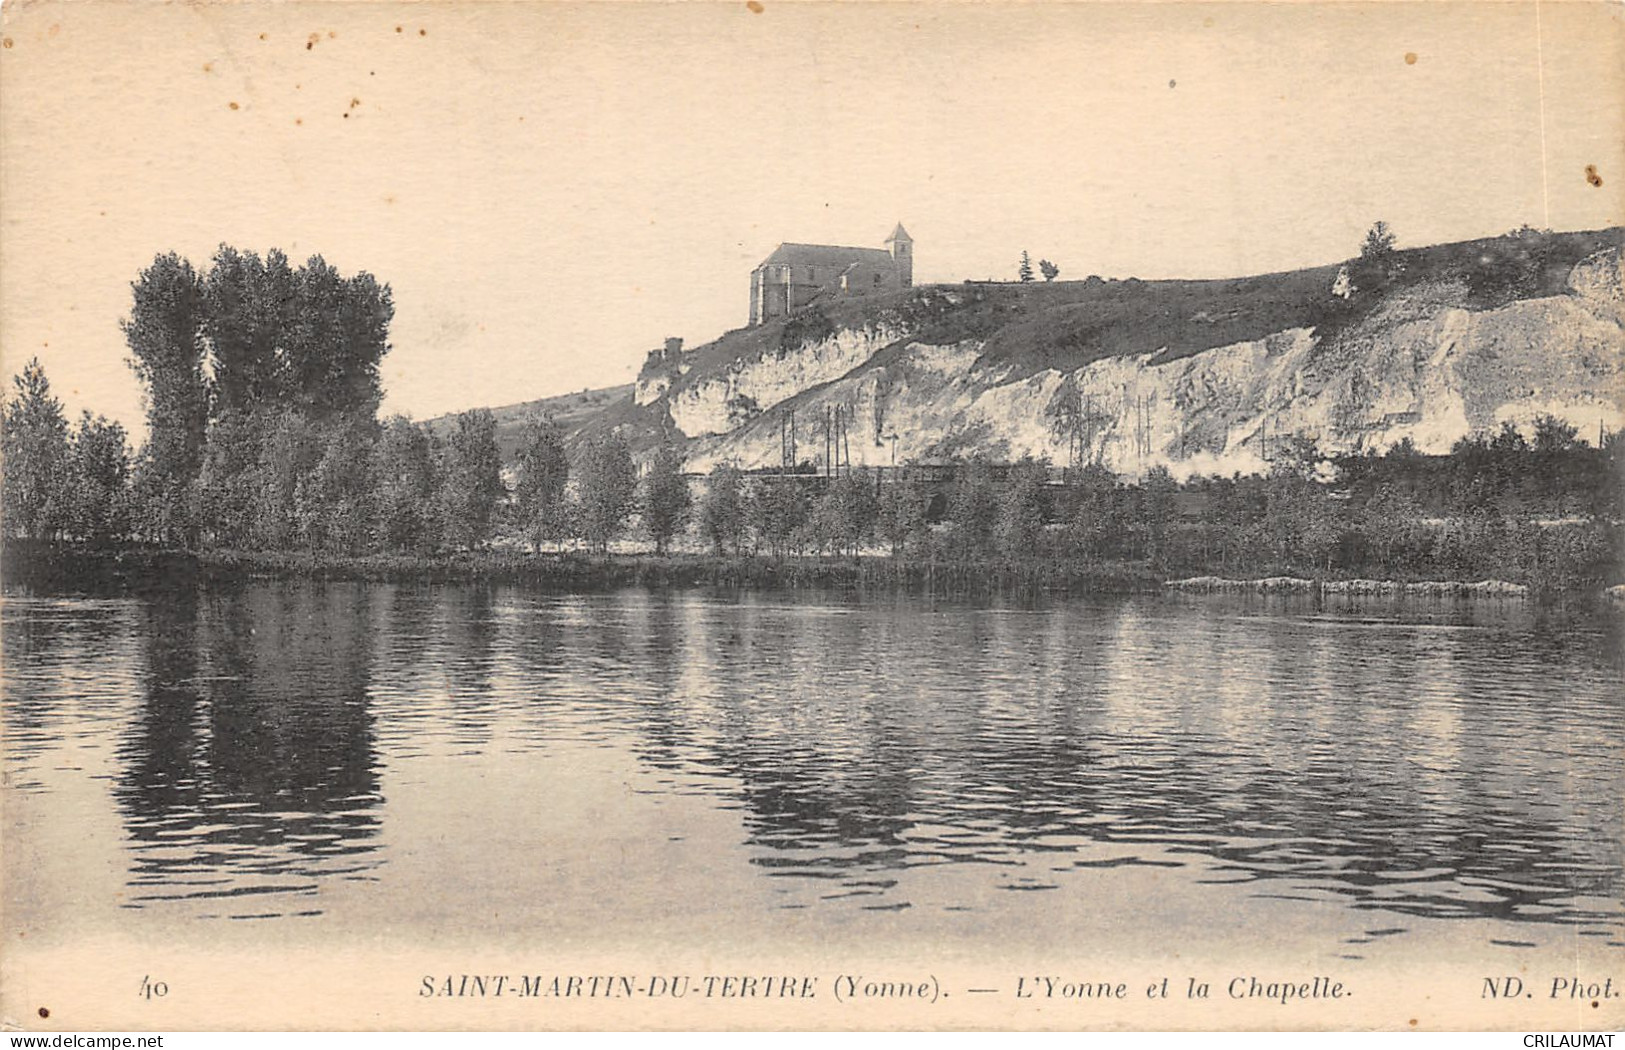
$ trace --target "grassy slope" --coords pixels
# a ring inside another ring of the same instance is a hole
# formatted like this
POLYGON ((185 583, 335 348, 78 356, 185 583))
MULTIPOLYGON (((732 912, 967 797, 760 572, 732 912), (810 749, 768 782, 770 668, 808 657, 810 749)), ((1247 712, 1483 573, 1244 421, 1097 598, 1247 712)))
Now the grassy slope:
MULTIPOLYGON (((568 442, 573 442, 581 431, 608 413, 631 403, 632 386, 627 384, 608 388, 592 389, 499 407, 490 409, 497 420, 497 439, 505 460, 512 460, 520 440, 524 423, 534 414, 550 415, 564 431, 568 442)), ((441 436, 448 434, 456 426, 454 414, 429 419, 425 424, 433 432, 441 436)))

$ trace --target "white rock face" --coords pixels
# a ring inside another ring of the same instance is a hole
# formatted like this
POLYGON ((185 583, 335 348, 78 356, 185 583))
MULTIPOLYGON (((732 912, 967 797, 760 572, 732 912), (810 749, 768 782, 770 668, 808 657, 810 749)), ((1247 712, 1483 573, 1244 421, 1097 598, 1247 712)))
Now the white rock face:
POLYGON ((1609 249, 1574 267, 1566 295, 1520 301, 1492 310, 1464 309, 1465 289, 1444 284, 1411 289, 1325 347, 1311 329, 1294 329, 1157 364, 1158 346, 1141 354, 1098 361, 1070 373, 1048 371, 1025 377, 980 361, 981 343, 909 344, 883 365, 859 367, 902 335, 894 330, 845 332, 783 360, 752 363, 673 397, 672 414, 686 434, 708 437, 692 446, 688 469, 705 470, 720 459, 748 467, 779 465, 781 413, 766 411, 780 404, 796 413, 798 457, 822 464, 824 444, 818 421, 836 404, 847 413, 846 447, 853 465, 886 465, 898 463, 980 451, 1001 459, 1031 455, 1066 464, 1069 439, 1050 411, 1063 387, 1072 386, 1086 399, 1090 419, 1081 427, 1092 458, 1130 477, 1162 464, 1177 476, 1262 470, 1289 437, 1313 438, 1324 453, 1383 450, 1408 437, 1424 452, 1443 453, 1465 435, 1510 421, 1529 432, 1539 414, 1557 415, 1588 435, 1625 426, 1625 289, 1619 251, 1609 249), (727 401, 741 394, 753 398, 764 414, 744 422, 728 420, 727 401))
POLYGON ((839 378, 868 361, 875 353, 903 337, 905 332, 893 327, 882 325, 856 330, 840 330, 830 337, 783 356, 736 362, 722 375, 682 387, 671 396, 670 410, 673 421, 684 434, 695 437, 725 433, 737 427, 736 411, 728 406, 738 398, 747 398, 764 412, 802 391, 839 378))
POLYGON ((666 375, 659 375, 649 378, 639 377, 634 388, 634 403, 640 406, 651 404, 660 399, 670 387, 671 378, 666 375))

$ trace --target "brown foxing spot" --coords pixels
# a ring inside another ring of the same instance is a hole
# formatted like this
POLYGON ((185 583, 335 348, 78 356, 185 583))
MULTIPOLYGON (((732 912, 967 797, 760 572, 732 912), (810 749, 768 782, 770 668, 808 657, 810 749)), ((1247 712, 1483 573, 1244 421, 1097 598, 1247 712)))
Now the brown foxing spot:
POLYGON ((9 49, 13 47, 13 40, 9 37, 5 37, 0 43, 4 48, 9 49))
POLYGON ((42 1018, 48 1018, 50 1015, 49 1009, 43 1006, 37 1009, 38 1015, 42 1018))
POLYGON ((426 36, 426 28, 420 28, 417 34, 421 37, 426 36))
POLYGON ((1405 64, 1413 65, 1417 62, 1418 58, 1417 54, 1413 52, 1407 52, 1404 57, 1405 64))
POLYGON ((239 103, 233 101, 228 103, 229 109, 235 111, 240 109, 239 103))
POLYGON ((1586 181, 1594 187, 1601 187, 1603 183, 1602 177, 1598 174, 1595 164, 1585 166, 1585 173, 1586 181))
POLYGON ((746 7, 752 12, 758 14, 762 13, 764 9, 763 4, 756 0, 747 0, 746 7))
POLYGON ((203 64, 203 71, 206 73, 212 72, 213 64, 212 62, 207 62, 203 64))

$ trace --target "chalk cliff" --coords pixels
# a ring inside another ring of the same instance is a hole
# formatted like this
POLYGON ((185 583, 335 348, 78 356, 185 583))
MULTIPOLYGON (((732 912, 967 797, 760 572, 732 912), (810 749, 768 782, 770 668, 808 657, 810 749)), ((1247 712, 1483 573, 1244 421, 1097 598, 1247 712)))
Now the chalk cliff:
POLYGON ((1563 417, 1587 437, 1625 427, 1625 229, 1553 234, 1534 232, 1398 252, 1390 258, 1222 281, 1107 281, 923 286, 885 296, 831 302, 685 350, 678 339, 651 355, 633 390, 572 420, 568 439, 573 445, 608 427, 622 428, 638 451, 674 437, 683 442, 688 470, 703 471, 722 460, 748 468, 780 466, 791 433, 797 462, 822 467, 829 430, 841 437, 842 458, 863 467, 981 455, 1004 460, 1030 455, 1058 464, 1095 460, 1130 476, 1164 464, 1177 476, 1255 471, 1290 438, 1313 438, 1326 453, 1385 449, 1408 437, 1423 452, 1445 453, 1458 438, 1512 422, 1529 434, 1542 413, 1563 417))
POLYGON ((843 456, 859 467, 982 454, 1005 460, 1030 455, 1062 464, 1088 457, 1130 475, 1163 464, 1177 475, 1255 470, 1288 437, 1313 438, 1326 453, 1383 449, 1408 437, 1423 452, 1446 452, 1459 437, 1510 421, 1528 431, 1540 413, 1563 417, 1587 435, 1625 425, 1625 287, 1618 230, 1546 236, 1533 250, 1514 237, 1400 253, 1372 289, 1347 295, 1347 266, 1220 282, 1075 282, 1070 284, 927 286, 862 306, 834 304, 793 328, 778 324, 733 332, 639 377, 636 401, 687 437, 688 468, 702 471, 724 459, 748 468, 778 466, 792 425, 797 459, 821 466, 830 427, 842 436, 843 456))

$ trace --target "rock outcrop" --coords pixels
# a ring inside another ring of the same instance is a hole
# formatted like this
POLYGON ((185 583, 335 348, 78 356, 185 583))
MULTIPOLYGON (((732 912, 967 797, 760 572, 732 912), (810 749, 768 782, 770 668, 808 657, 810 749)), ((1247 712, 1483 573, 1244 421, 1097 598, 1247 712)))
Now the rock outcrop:
POLYGON ((1100 358, 1074 368, 1023 369, 989 352, 986 337, 934 342, 895 320, 841 328, 796 350, 740 355, 723 366, 646 386, 648 403, 690 438, 689 468, 702 471, 721 459, 751 467, 780 465, 784 432, 793 413, 799 458, 820 463, 824 430, 835 417, 853 465, 882 465, 981 453, 1005 460, 1031 455, 1062 464, 1083 457, 1131 476, 1161 464, 1177 475, 1257 471, 1291 439, 1313 439, 1324 454, 1384 449, 1408 438, 1422 452, 1443 453, 1465 435, 1511 422, 1528 432, 1542 413, 1560 417, 1588 434, 1625 425, 1625 298, 1620 249, 1611 247, 1574 265, 1561 292, 1481 307, 1463 279, 1426 280, 1393 292, 1358 321, 1326 337, 1314 326, 1287 327, 1256 338, 1172 356, 1164 345, 1100 358))

